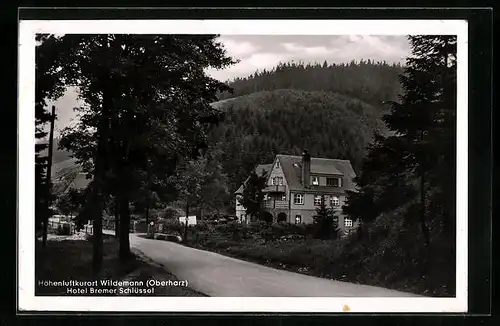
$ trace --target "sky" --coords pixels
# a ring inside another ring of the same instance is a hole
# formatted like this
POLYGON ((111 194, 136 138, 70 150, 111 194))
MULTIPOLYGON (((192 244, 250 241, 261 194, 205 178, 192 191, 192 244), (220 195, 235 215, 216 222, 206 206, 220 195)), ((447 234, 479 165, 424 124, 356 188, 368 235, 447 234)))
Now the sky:
MULTIPOLYGON (((381 36, 371 35, 299 35, 223 35, 218 39, 224 46, 229 56, 241 60, 236 64, 223 70, 207 69, 207 73, 216 79, 223 81, 230 80, 236 77, 245 77, 258 70, 271 69, 280 62, 301 61, 305 63, 323 62, 334 63, 350 62, 352 60, 358 61, 362 59, 389 62, 404 63, 406 56, 410 54, 409 43, 405 35, 385 35, 381 36)), ((63 128, 69 125, 76 115, 71 108, 78 106, 77 93, 74 88, 69 88, 65 95, 54 103, 48 103, 56 105, 57 117, 55 132, 56 138, 63 128)))

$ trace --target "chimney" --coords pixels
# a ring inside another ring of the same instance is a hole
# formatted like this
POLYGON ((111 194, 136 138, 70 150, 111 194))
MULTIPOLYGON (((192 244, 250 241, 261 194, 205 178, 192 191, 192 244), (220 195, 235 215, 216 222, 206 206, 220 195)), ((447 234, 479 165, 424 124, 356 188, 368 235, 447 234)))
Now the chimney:
POLYGON ((310 155, 307 150, 304 150, 302 156, 302 180, 304 187, 308 188, 310 185, 310 171, 311 159, 310 155))

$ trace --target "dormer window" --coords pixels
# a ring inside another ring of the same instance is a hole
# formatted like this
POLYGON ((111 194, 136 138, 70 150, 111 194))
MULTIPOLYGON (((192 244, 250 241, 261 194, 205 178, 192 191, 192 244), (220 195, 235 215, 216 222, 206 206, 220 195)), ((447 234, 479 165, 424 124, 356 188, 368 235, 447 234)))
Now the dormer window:
POLYGON ((339 178, 327 178, 327 186, 332 187, 342 187, 342 178, 338 177, 339 178))
POLYGON ((319 185, 319 177, 312 177, 312 185, 317 186, 319 185))

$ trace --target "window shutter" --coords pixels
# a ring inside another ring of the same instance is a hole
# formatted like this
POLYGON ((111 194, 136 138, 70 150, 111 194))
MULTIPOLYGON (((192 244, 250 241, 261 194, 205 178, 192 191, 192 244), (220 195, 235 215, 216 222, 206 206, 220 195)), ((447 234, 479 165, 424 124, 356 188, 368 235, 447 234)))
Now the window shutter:
POLYGON ((338 178, 338 187, 342 187, 342 178, 338 178))

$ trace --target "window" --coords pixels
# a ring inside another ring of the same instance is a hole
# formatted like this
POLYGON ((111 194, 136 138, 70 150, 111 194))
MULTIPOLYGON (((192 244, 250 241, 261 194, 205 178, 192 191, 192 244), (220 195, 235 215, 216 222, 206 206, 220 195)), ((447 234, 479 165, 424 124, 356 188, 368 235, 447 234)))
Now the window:
POLYGON ((278 160, 277 159, 275 167, 278 168, 280 167, 280 164, 278 160))
POLYGON ((318 205, 317 206, 321 205, 322 200, 322 196, 320 195, 315 195, 314 198, 314 205, 318 205))
POLYGON ((353 221, 351 219, 345 218, 344 223, 345 226, 348 227, 352 227, 353 225, 353 221))
POLYGON ((342 178, 327 178, 327 186, 334 187, 342 187, 342 178))
POLYGON ((317 186, 319 185, 319 177, 315 177, 317 176, 313 177, 312 178, 312 185, 317 186))
POLYGON ((294 204, 304 204, 304 198, 303 194, 294 194, 294 204))
POLYGON ((272 185, 281 185, 279 186, 283 185, 283 177, 275 177, 271 179, 272 181, 272 185))
POLYGON ((296 215, 295 218, 295 224, 300 224, 301 222, 301 215, 296 215))
POLYGON ((340 206, 340 202, 338 197, 336 196, 332 196, 330 199, 330 205, 334 207, 336 207, 340 206))
POLYGON ((236 201, 237 205, 242 205, 242 201, 243 197, 241 195, 237 195, 239 196, 236 196, 236 201))

